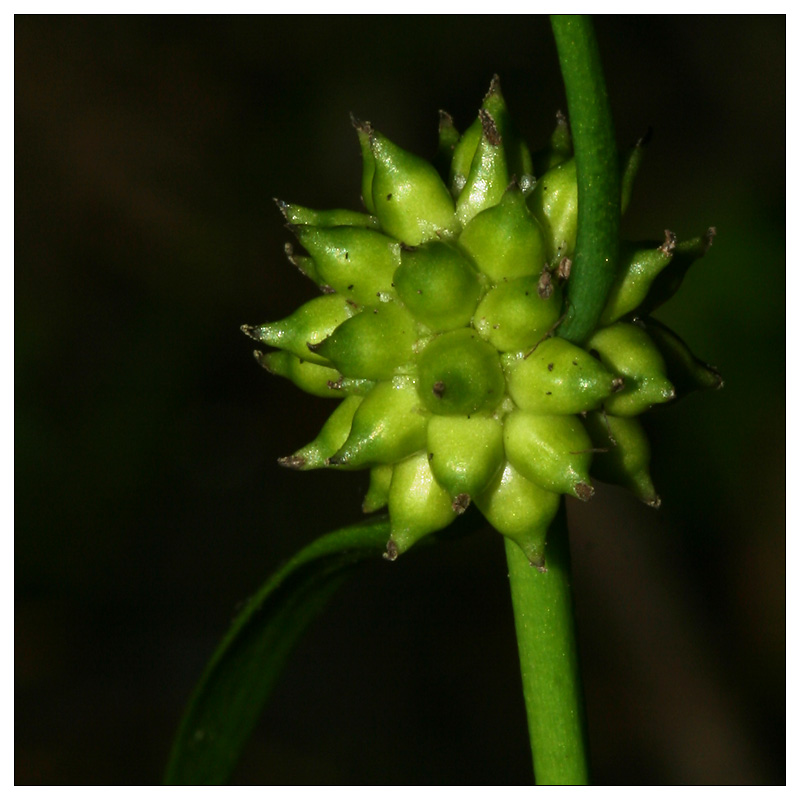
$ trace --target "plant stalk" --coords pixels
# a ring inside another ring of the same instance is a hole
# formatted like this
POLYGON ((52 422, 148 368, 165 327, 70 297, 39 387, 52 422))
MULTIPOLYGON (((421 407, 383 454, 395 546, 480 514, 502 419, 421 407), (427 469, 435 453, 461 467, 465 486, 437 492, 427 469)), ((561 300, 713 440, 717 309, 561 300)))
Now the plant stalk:
POLYGON ((586 727, 583 694, 578 661, 571 589, 569 544, 563 504, 548 533, 546 573, 531 566, 521 549, 508 538, 505 543, 521 668, 523 688, 533 760, 536 785, 589 785, 586 727))
POLYGON ((615 275, 619 236, 621 193, 618 157, 611 111, 598 48, 591 19, 584 15, 551 15, 551 21, 567 97, 569 117, 574 146, 578 188, 578 224, 576 248, 567 290, 569 305, 567 317, 558 330, 558 335, 580 345, 594 330, 602 312, 615 275))

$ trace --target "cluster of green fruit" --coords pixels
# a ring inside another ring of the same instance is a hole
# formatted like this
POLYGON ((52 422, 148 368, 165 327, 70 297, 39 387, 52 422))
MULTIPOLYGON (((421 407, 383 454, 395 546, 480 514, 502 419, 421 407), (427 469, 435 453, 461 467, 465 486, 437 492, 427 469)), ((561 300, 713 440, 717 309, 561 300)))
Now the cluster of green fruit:
MULTIPOLYGON (((518 543, 532 564, 544 569, 546 532, 564 493, 586 501, 594 494, 590 475, 626 486, 652 507, 660 503, 649 475, 649 445, 637 415, 687 389, 722 385, 718 373, 695 358, 677 336, 648 315, 677 289, 688 266, 708 248, 714 231, 681 243, 668 231, 663 242, 621 244, 616 279, 597 329, 581 347, 557 336, 567 301, 567 283, 576 239, 578 192, 570 133, 562 115, 547 147, 533 156, 516 132, 495 78, 474 123, 460 136, 448 114, 441 114, 438 156, 433 164, 401 149, 366 123, 353 119, 363 153, 362 198, 368 214, 343 210, 319 211, 279 202, 289 227, 308 255, 301 255, 287 245, 288 258, 322 290, 285 320, 242 328, 254 339, 277 350, 255 354, 263 366, 314 395, 341 399, 315 440, 280 462, 295 469, 371 469, 371 482, 362 508, 368 513, 388 506, 392 527, 386 555, 392 560, 426 534, 444 528, 473 501, 496 530, 518 543)), ((625 207, 642 148, 636 147, 625 161, 621 205, 625 207)))

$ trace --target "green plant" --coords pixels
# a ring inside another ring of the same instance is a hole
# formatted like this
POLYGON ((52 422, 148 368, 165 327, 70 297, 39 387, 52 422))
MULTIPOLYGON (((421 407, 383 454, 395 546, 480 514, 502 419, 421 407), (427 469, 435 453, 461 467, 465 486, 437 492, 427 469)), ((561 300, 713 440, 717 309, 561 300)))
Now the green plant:
POLYGON ((341 400, 314 441, 280 461, 290 468, 371 469, 371 481, 363 509, 370 513, 388 506, 389 516, 323 536, 277 573, 249 603, 212 659, 178 734, 167 781, 215 783, 225 781, 291 646, 353 565, 382 551, 389 561, 448 525, 473 502, 505 538, 535 773, 538 784, 588 783, 582 700, 570 596, 569 552, 561 494, 587 501, 594 494, 590 474, 625 485, 652 507, 660 503, 648 473, 649 446, 636 417, 681 390, 722 385, 715 371, 693 357, 681 340, 649 315, 676 291, 689 264, 707 250, 714 232, 683 242, 667 231, 663 241, 619 244, 619 219, 641 159, 641 143, 619 164, 599 58, 590 23, 582 17, 554 17, 553 23, 567 94, 573 135, 561 117, 547 147, 532 155, 515 129, 495 78, 475 122, 461 135, 443 114, 436 167, 394 145, 368 123, 354 120, 363 155, 362 196, 367 213, 313 210, 281 202, 280 207, 307 256, 288 251, 289 259, 323 290, 284 321, 243 328, 254 339, 277 350, 255 355, 266 368, 312 393, 341 400))

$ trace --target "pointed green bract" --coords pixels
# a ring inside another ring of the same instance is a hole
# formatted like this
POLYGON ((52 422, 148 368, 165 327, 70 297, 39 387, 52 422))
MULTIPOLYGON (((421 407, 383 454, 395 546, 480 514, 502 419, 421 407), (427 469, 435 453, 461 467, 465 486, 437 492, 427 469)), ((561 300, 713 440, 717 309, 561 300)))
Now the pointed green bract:
POLYGON ((375 173, 372 185, 373 204, 383 230, 406 245, 414 246, 435 238, 451 236, 457 231, 452 197, 433 166, 428 162, 402 149, 377 132, 372 132, 370 143, 375 161, 375 173))
POLYGON ((427 453, 432 471, 437 481, 453 497, 464 495, 471 497, 484 490, 498 472, 504 461, 503 436, 503 425, 494 418, 475 415, 470 417, 464 416, 433 416, 427 425, 427 453))

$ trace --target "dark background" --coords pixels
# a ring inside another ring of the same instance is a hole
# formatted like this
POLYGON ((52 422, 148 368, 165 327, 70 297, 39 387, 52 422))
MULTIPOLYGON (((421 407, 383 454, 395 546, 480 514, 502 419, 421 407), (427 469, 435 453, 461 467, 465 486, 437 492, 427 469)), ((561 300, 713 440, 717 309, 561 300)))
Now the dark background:
MULTIPOLYGON (((495 71, 513 114, 534 148, 543 144, 565 99, 546 17, 19 17, 15 17, 16 494, 16 783, 158 783, 183 705, 236 608, 282 561, 324 531, 359 518, 365 474, 293 474, 275 462, 312 438, 332 406, 259 369, 238 326, 283 317, 315 292, 281 254, 287 238, 272 196, 319 208, 360 206, 360 154, 347 112, 370 120, 398 144, 424 156, 434 154, 438 108, 450 110, 461 130, 471 122, 495 71)), ((596 783, 784 783, 785 779, 785 515, 785 17, 600 17, 596 22, 620 145, 632 144, 651 124, 655 131, 624 226, 629 238, 659 238, 666 226, 686 238, 717 225, 718 241, 660 315, 726 376, 724 391, 693 396, 652 416, 653 475, 664 502, 657 513, 610 487, 585 506, 570 506, 578 613, 596 783)), ((239 783, 521 783, 529 780, 529 762, 502 541, 488 530, 461 541, 369 566, 338 595, 296 652, 236 775, 239 783)))

